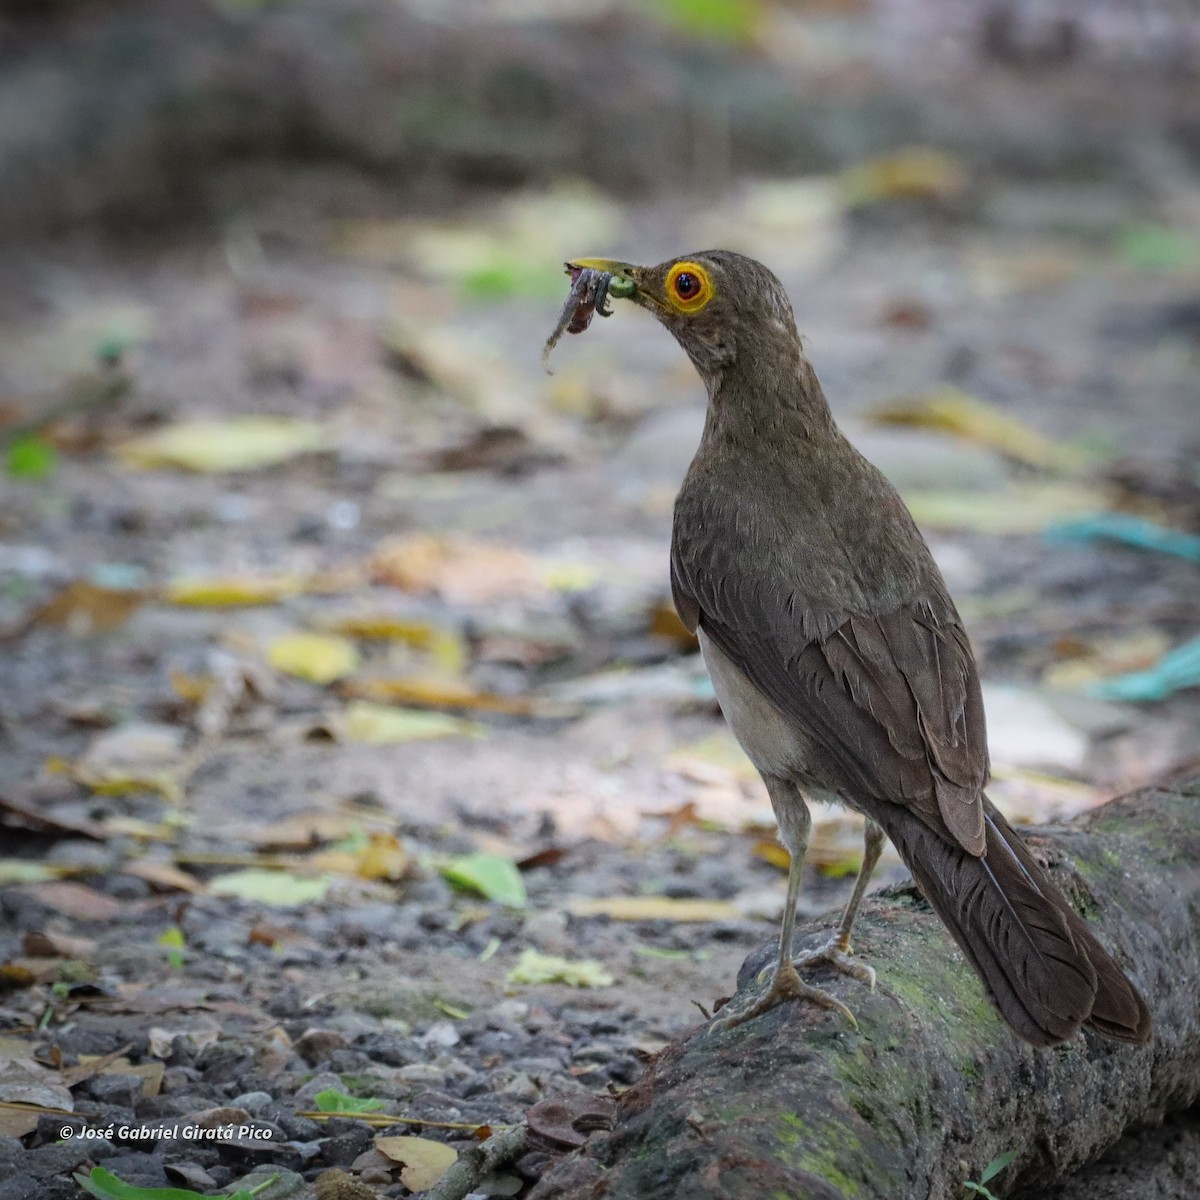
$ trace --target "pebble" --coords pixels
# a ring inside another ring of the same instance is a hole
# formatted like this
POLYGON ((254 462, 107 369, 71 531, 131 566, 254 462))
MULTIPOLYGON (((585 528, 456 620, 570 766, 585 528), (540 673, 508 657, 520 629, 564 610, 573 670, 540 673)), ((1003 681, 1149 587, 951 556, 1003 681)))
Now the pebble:
POLYGON ((461 1040, 459 1033, 452 1022, 447 1020, 434 1023, 417 1039, 426 1045, 447 1048, 457 1045, 461 1040))
POLYGON ((254 1117, 262 1116, 267 1108, 275 1103, 274 1099, 271 1094, 265 1091, 255 1091, 240 1094, 231 1100, 231 1105, 245 1110, 254 1117))
POLYGON ((295 1051, 310 1065, 315 1066, 328 1060, 334 1051, 346 1048, 349 1044, 345 1036, 332 1030, 313 1028, 307 1030, 294 1044, 295 1051))
POLYGON ((92 1098, 101 1103, 115 1105, 132 1111, 142 1096, 142 1080, 137 1076, 121 1074, 98 1074, 86 1083, 87 1091, 92 1098))

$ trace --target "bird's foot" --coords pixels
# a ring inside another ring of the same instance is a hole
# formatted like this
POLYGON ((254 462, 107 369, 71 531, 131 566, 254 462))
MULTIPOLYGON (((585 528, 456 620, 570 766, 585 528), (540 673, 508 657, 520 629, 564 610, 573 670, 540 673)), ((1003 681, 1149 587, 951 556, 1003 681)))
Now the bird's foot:
POLYGON ((710 1028, 715 1031, 730 1029, 761 1015, 785 1000, 807 1000, 821 1007, 837 1011, 855 1031, 858 1027, 855 1016, 842 1002, 823 990, 809 985, 802 980, 793 964, 788 963, 775 970, 769 989, 761 996, 746 1007, 716 1018, 710 1028))
POLYGON ((849 940, 835 937, 824 945, 815 950, 802 954, 792 961, 798 970, 820 965, 826 965, 841 973, 865 983, 872 992, 876 988, 876 972, 871 966, 851 956, 849 940))

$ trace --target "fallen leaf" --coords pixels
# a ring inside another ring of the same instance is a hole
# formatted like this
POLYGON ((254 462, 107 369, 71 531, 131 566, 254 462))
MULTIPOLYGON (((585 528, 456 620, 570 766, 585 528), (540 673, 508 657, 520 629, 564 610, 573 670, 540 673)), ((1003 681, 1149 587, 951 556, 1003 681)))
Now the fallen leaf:
POLYGON ((695 650, 699 644, 696 634, 685 626, 678 614, 673 603, 669 601, 661 601, 651 611, 649 623, 649 632, 653 635, 666 638, 686 650, 695 650))
POLYGON ((441 874, 451 883, 512 907, 524 907, 527 901, 524 883, 515 865, 511 860, 492 854, 478 853, 457 858, 442 865, 441 874))
POLYGON ((1060 519, 1092 512, 1104 505, 1105 496, 1100 489, 1086 485, 1063 482, 1016 484, 1007 489, 994 491, 903 491, 903 497, 917 524, 929 529, 952 531, 969 531, 995 535, 1038 534, 1060 519))
POLYGON ((294 875, 286 872, 255 868, 247 868, 218 876, 210 881, 209 889, 212 894, 232 896, 248 901, 283 907, 295 907, 324 900, 330 887, 330 880, 326 878, 294 875))
POLYGON ((207 889, 202 881, 173 865, 160 860, 140 859, 124 863, 119 867, 120 873, 142 879, 158 891, 180 891, 197 895, 206 893, 207 889))
POLYGON ((75 764, 73 774, 78 781, 103 794, 124 794, 131 791, 157 790, 169 799, 178 799, 181 793, 180 774, 185 766, 184 731, 176 726, 146 722, 133 722, 96 735, 85 753, 75 764))
MULTIPOLYGON (((78 1186, 98 1200, 195 1200, 197 1193, 187 1190, 169 1187, 143 1187, 127 1183, 103 1167, 93 1167, 89 1175, 77 1171, 73 1177, 78 1186)), ((245 1197, 250 1197, 250 1193, 243 1190, 232 1194, 227 1194, 227 1200, 241 1200, 245 1197)))
POLYGON ((116 451, 124 466, 137 469, 177 467, 197 472, 228 472, 252 470, 279 464, 299 455, 329 449, 329 432, 321 423, 283 416, 242 416, 221 420, 183 422, 118 445, 116 451))
POLYGON ((288 597, 299 594, 305 590, 305 581, 296 575, 274 577, 180 578, 169 583, 163 590, 162 599, 169 604, 198 607, 245 607, 275 604, 288 597))
POLYGON ((374 1140, 375 1148, 389 1159, 404 1165, 401 1175, 401 1182, 413 1192, 421 1192, 433 1187, 457 1159, 457 1150, 443 1143, 423 1138, 407 1136, 377 1136, 374 1140))
POLYGON ((97 944, 94 939, 70 935, 54 930, 39 930, 26 933, 23 940, 24 953, 32 957, 64 958, 85 960, 91 958, 95 952, 97 944))
POLYGON ((116 920, 125 910, 125 906, 119 901, 86 885, 67 881, 53 881, 27 885, 19 889, 42 905, 75 920, 90 922, 108 922, 116 920))
POLYGON ((559 956, 542 954, 532 948, 527 947, 522 952, 517 962, 505 977, 509 983, 532 985, 550 983, 560 983, 579 988, 599 988, 612 986, 616 979, 596 960, 569 960, 559 956))
POLYGON ((324 843, 339 841, 349 836, 352 827, 350 819, 345 814, 322 811, 311 811, 292 814, 280 820, 265 824, 251 824, 236 827, 230 832, 239 840, 244 840, 259 849, 304 851, 312 849, 324 843))
POLYGON ((911 426, 938 429, 984 445, 1020 462, 1049 471, 1071 472, 1082 466, 1085 460, 1077 449, 1059 444, 991 405, 953 386, 944 386, 926 393, 878 405, 869 411, 868 418, 873 424, 911 426))
POLYGON ((1133 702, 1148 702, 1161 701, 1177 691, 1200 687, 1200 636, 1173 649, 1147 670, 1124 674, 1094 685, 1090 690, 1100 698, 1133 702))
POLYGON ((913 146, 864 161, 843 171, 839 179, 843 197, 848 207, 858 207, 888 200, 920 200, 946 203, 960 198, 966 191, 969 181, 966 169, 959 159, 943 151, 931 147, 913 146))
POLYGON ((145 601, 146 594, 140 591, 102 587, 85 580, 76 580, 66 585, 51 599, 39 608, 21 624, 24 629, 37 625, 64 629, 74 636, 85 636, 112 631, 124 624, 145 601))
POLYGON ((703 922, 735 919, 741 916, 741 912, 733 903, 723 900, 683 899, 647 895, 641 896, 589 897, 568 900, 566 907, 573 916, 607 916, 612 919, 624 921, 667 920, 677 922, 703 922))
POLYGON ((0 887, 12 884, 37 883, 57 879, 61 873, 61 869, 53 868, 44 863, 23 859, 13 859, 5 858, 0 860, 0 887))
POLYGON ((398 881, 406 875, 411 865, 411 860, 403 845, 395 835, 383 832, 372 832, 363 847, 353 850, 333 849, 314 856, 309 861, 313 868, 322 871, 353 875, 373 881, 398 881))
POLYGON ((482 736, 486 731, 486 727, 447 714, 395 707, 363 701, 353 701, 329 722, 336 737, 346 742, 370 744, 393 744, 455 736, 482 736))
POLYGON ((548 715, 558 715, 563 707, 544 705, 529 697, 507 696, 477 691, 467 683, 438 677, 411 676, 400 678, 354 680, 340 689, 342 694, 379 702, 435 708, 447 708, 468 711, 488 711, 519 716, 532 716, 544 712, 548 715))
POLYGON ((98 841, 105 841, 111 834, 111 828, 105 824, 80 819, 57 816, 45 808, 46 802, 40 795, 35 798, 31 793, 24 802, 11 796, 0 795, 0 824, 58 837, 65 836, 82 836, 98 841))
POLYGON ((317 1093, 314 1098, 318 1112, 353 1113, 375 1112, 385 1108, 386 1101, 376 1098, 359 1098, 335 1089, 326 1089, 317 1093))
POLYGON ((545 595, 548 590, 540 575, 537 563, 528 553, 515 547, 496 545, 461 537, 436 538, 426 534, 414 534, 384 540, 371 558, 371 573, 376 581, 418 593, 436 593, 451 604, 482 605, 506 599, 530 598, 545 595))
POLYGON ((327 684, 353 673, 359 665, 360 657, 357 648, 347 638, 311 633, 295 633, 282 636, 271 642, 267 650, 268 661, 274 669, 317 684, 327 684))

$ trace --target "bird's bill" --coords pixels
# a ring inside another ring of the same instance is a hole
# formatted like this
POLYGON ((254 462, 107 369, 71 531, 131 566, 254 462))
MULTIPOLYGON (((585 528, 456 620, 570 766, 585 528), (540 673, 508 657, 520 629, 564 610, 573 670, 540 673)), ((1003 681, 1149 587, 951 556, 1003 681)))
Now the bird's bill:
POLYGON ((638 289, 633 273, 636 269, 633 265, 619 261, 599 258, 581 258, 568 261, 566 265, 570 271, 585 269, 610 274, 612 278, 607 289, 607 295, 616 298, 633 298, 638 289))

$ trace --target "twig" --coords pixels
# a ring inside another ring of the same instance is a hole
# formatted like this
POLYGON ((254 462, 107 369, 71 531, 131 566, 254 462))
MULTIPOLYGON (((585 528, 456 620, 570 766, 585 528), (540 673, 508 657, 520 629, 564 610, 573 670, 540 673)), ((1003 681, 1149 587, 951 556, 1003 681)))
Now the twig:
POLYGON ((524 1148, 528 1131, 524 1124, 497 1133, 478 1145, 461 1152, 457 1160, 424 1195, 424 1200, 462 1200, 475 1189, 485 1176, 519 1156, 524 1148))
MULTIPOLYGON (((297 1111, 295 1115, 317 1121, 322 1121, 337 1118, 347 1118, 363 1122, 374 1127, 388 1127, 392 1125, 403 1124, 445 1129, 475 1131, 488 1122, 449 1122, 421 1119, 399 1114, 390 1114, 378 1112, 322 1111, 297 1111)), ((506 1131, 524 1126, 504 1126, 488 1125, 494 1130, 506 1131)))

